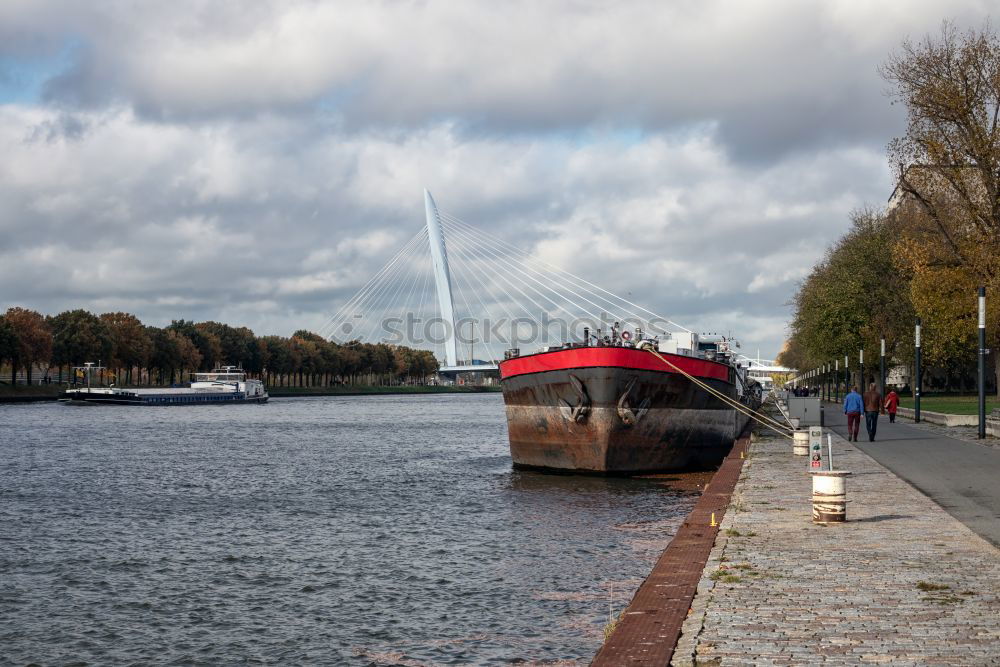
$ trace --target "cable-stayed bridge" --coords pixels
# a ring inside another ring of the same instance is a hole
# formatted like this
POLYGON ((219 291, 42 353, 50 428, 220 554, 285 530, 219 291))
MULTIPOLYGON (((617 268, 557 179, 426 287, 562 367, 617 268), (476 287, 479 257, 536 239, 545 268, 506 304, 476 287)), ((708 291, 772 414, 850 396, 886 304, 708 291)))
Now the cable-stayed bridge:
POLYGON ((445 374, 495 371, 506 350, 523 346, 538 348, 582 340, 586 330, 592 337, 611 334, 611 328, 645 331, 648 335, 666 337, 689 330, 584 278, 554 266, 509 243, 438 208, 430 192, 424 191, 425 223, 376 274, 336 312, 318 333, 327 338, 343 342, 355 340, 405 345, 434 351, 443 362, 439 371, 445 374))
POLYGON ((759 381, 768 389, 773 381, 772 375, 782 375, 795 372, 795 370, 777 364, 776 360, 762 359, 759 354, 759 350, 756 358, 752 358, 745 355, 738 355, 739 362, 748 366, 748 375, 759 381))

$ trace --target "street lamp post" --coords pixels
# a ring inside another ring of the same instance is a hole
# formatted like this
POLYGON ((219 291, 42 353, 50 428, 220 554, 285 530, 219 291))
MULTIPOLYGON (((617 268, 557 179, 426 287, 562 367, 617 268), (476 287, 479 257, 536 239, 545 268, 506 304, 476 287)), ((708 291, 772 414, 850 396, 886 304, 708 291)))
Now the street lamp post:
POLYGON ((885 392, 886 372, 885 364, 886 352, 886 344, 884 336, 880 342, 880 383, 879 387, 880 391, 884 401, 885 392))
POLYGON ((917 317, 915 325, 915 349, 914 378, 914 423, 920 423, 920 403, 921 381, 921 318, 917 317))
POLYGON ((860 390, 863 394, 866 390, 866 385, 864 363, 864 351, 863 347, 859 351, 859 355, 860 375, 859 382, 860 390))
POLYGON ((839 359, 835 361, 834 384, 834 402, 839 402, 839 359))
POLYGON ((987 352, 986 347, 986 314, 985 287, 981 285, 978 289, 978 325, 979 341, 978 364, 978 439, 985 439, 986 435, 985 408, 985 369, 987 352))
POLYGON ((827 401, 831 400, 832 396, 831 376, 832 372, 832 364, 828 362, 825 364, 826 372, 826 385, 827 389, 826 394, 827 394, 826 399, 827 401))
POLYGON ((849 359, 848 355, 844 355, 845 385, 845 397, 849 393, 850 389, 850 380, 849 359))

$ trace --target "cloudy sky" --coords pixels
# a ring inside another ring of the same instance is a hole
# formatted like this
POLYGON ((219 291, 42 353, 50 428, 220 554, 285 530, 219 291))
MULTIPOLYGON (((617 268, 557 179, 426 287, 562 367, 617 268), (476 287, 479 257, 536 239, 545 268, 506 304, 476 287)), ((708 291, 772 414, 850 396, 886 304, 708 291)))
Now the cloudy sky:
POLYGON ((935 32, 943 19, 979 26, 999 3, 973 0, 817 1, 455 2, 364 2, 175 0, 171 2, 3 0, 0 17, 0 308, 18 304, 50 313, 73 307, 132 311, 153 325, 180 318, 250 325, 259 335, 320 327, 423 223, 422 188, 432 190, 442 208, 545 259, 697 330, 734 331, 750 350, 772 357, 784 338, 790 295, 828 244, 845 231, 852 208, 884 204, 892 186, 884 146, 903 126, 902 109, 892 106, 876 68, 904 37, 935 32))

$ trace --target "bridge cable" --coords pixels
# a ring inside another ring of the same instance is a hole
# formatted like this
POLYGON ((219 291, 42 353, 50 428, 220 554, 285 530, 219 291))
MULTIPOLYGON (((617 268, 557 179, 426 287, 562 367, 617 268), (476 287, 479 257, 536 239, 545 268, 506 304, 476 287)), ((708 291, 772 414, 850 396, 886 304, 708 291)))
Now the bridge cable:
MULTIPOLYGON (((468 289, 468 279, 463 276, 460 272, 450 272, 458 284, 460 277, 466 284, 465 289, 459 284, 459 295, 466 309, 472 328, 471 334, 473 346, 475 342, 475 328, 476 320, 474 312, 465 296, 465 291, 471 291, 475 294, 474 290, 468 289)), ((453 323, 454 329, 453 336, 457 339, 460 333, 458 322, 453 323)), ((491 361, 496 362, 492 355, 492 351, 487 346, 487 355, 489 355, 491 361)), ((470 365, 474 360, 470 353, 470 365)), ((456 364, 459 362, 456 357, 456 364)))
POLYGON ((388 272, 410 248, 411 244, 415 244, 426 232, 426 228, 423 228, 410 238, 396 254, 357 292, 320 328, 321 335, 325 338, 330 338, 339 320, 348 315, 351 308, 355 308, 369 296, 386 277, 388 272))
MULTIPOLYGON (((596 321, 601 320, 598 316, 550 286, 529 275, 512 261, 483 243, 480 248, 486 248, 494 257, 485 257, 493 260, 495 264, 502 262, 557 296, 562 301, 568 303, 581 310, 596 321)), ((521 284, 531 289, 571 317, 575 318, 579 317, 579 313, 574 313, 561 306, 559 302, 545 295, 538 289, 522 281, 521 284)), ((457 229, 452 228, 454 235, 468 240, 469 236, 461 234, 457 229)), ((471 243, 474 239, 468 241, 471 243)))
POLYGON ((382 267, 378 272, 335 313, 320 330, 321 335, 325 338, 329 336, 322 333, 336 328, 336 324, 341 317, 345 316, 347 312, 357 300, 362 299, 384 278, 385 274, 401 257, 407 250, 410 245, 416 242, 427 231, 423 229, 415 234, 396 254, 393 258, 382 267))
MULTIPOLYGON (((658 314, 613 293, 583 278, 549 263, 531 256, 523 250, 496 236, 483 231, 451 214, 443 213, 452 221, 458 224, 475 231, 482 236, 511 249, 518 254, 524 255, 528 261, 541 265, 551 272, 565 276, 611 296, 615 299, 647 313, 655 318, 662 320, 690 334, 691 330, 658 314)), ((586 290, 595 296, 611 303, 611 300, 601 297, 591 290, 586 290)))
MULTIPOLYGON (((452 222, 491 240, 500 246, 506 246, 512 254, 519 256, 519 261, 540 275, 560 276, 559 274, 572 279, 578 283, 584 283, 612 296, 619 301, 636 307, 681 329, 687 329, 629 301, 615 294, 597 286, 574 274, 532 257, 523 250, 511 244, 485 232, 449 214, 442 214, 447 216, 452 222)), ((592 290, 580 287, 593 296, 602 300, 616 308, 622 308, 621 304, 598 294, 592 290)), ((639 314, 635 311, 628 311, 635 316, 639 314)), ((647 319, 641 316, 640 319, 647 319)))
MULTIPOLYGON (((508 266, 516 270, 523 275, 559 297, 562 301, 567 302, 584 312, 596 321, 600 320, 599 316, 590 311, 549 285, 529 275, 512 260, 485 244, 480 246, 489 249, 492 254, 498 255, 495 260, 504 262, 508 266)), ((543 297, 549 301, 569 315, 575 318, 579 316, 579 313, 572 313, 559 305, 556 301, 548 297, 543 297)), ((463 237, 463 233, 457 227, 450 227, 449 230, 456 236, 463 237)), ((464 238, 469 239, 469 235, 465 233, 464 238)), ((527 286, 527 282, 522 284, 527 286)), ((593 302, 589 302, 596 306, 593 302)), ((537 289, 532 288, 537 292, 537 289)))
MULTIPOLYGON (((384 318, 381 322, 376 318, 395 310, 396 299, 406 282, 406 278, 413 272, 415 263, 411 260, 400 264, 398 279, 394 277, 395 282, 395 289, 391 287, 392 283, 386 282, 388 287, 382 297, 371 305, 373 314, 371 326, 365 335, 366 339, 371 337, 380 325, 384 325, 384 318)), ((410 249, 407 258, 420 249, 420 243, 410 249)))
MULTIPOLYGON (((592 301, 564 284, 560 276, 550 271, 542 271, 525 261, 523 257, 487 240, 476 238, 476 242, 481 246, 488 248, 495 254, 500 256, 510 265, 516 264, 545 279, 599 309, 603 311, 613 309, 592 301)), ((565 301, 570 303, 579 308, 596 320, 601 319, 574 300, 545 283, 538 283, 544 285, 565 301)), ((616 304, 611 301, 584 288, 583 291, 609 304, 615 309, 621 308, 621 304, 616 304)), ((449 228, 453 233, 458 234, 463 231, 468 235, 472 235, 469 231, 465 230, 449 220, 450 224, 449 228)), ((607 313, 617 319, 622 320, 628 319, 618 313, 607 313)), ((528 275, 524 270, 519 268, 519 272, 537 282, 538 280, 528 275)), ((643 320, 647 319, 640 316, 639 319, 643 320)), ((639 315, 633 311, 632 315, 639 315)))
MULTIPOLYGON (((472 277, 481 288, 482 293, 487 294, 492 290, 485 284, 476 271, 471 268, 473 261, 468 259, 464 247, 454 242, 450 247, 455 252, 451 253, 452 259, 457 260, 462 263, 455 266, 460 270, 455 274, 460 274, 464 276, 466 267, 472 277)), ((497 302, 510 319, 512 324, 516 323, 517 319, 507 306, 505 299, 498 299, 497 302)), ((473 289, 473 292, 479 301, 484 313, 489 317, 490 315, 489 310, 479 295, 480 291, 473 289)), ((516 302, 505 289, 501 286, 494 284, 495 287, 501 290, 506 300, 514 303, 516 302)), ((531 313, 522 307, 531 320, 531 313)))

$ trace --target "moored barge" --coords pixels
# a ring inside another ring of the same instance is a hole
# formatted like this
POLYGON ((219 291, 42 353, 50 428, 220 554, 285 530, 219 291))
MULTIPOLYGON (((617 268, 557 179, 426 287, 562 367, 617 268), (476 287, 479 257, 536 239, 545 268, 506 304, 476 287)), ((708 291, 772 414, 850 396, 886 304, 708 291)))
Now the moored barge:
POLYGON ((695 334, 672 335, 663 340, 646 339, 613 329, 611 336, 593 340, 587 332, 584 343, 574 343, 522 356, 513 349, 499 365, 513 462, 519 467, 607 474, 641 473, 711 467, 721 461, 749 422, 748 413, 760 407, 760 386, 747 376, 746 369, 736 362, 730 341, 722 337, 701 339, 695 334))

